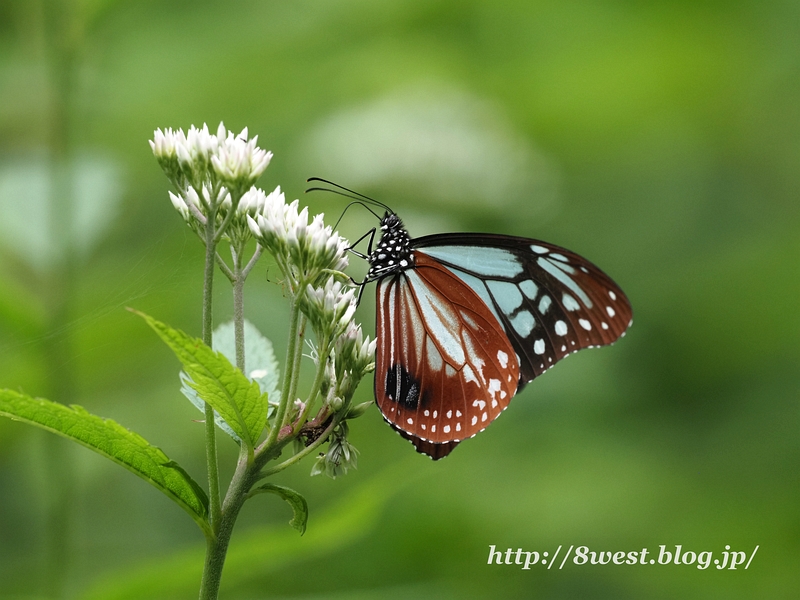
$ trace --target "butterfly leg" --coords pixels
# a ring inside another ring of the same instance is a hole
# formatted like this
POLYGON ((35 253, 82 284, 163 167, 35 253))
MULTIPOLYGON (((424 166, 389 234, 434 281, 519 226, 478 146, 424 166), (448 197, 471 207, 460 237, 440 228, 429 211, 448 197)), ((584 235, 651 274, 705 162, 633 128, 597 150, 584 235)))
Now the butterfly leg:
POLYGON ((372 253, 374 239, 376 231, 376 228, 372 228, 352 244, 347 250, 356 256, 364 260, 368 260, 369 255, 372 253), (368 249, 366 254, 361 253, 355 250, 355 247, 365 239, 365 238, 369 237, 368 249))

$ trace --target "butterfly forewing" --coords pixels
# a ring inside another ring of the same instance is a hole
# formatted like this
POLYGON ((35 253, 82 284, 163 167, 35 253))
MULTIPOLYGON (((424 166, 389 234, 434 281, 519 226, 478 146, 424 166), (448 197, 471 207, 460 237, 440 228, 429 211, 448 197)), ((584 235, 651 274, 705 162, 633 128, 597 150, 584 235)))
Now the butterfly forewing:
POLYGON ((632 311, 626 296, 612 280, 593 264, 575 253, 551 244, 529 239, 483 234, 441 234, 413 240, 416 256, 424 253, 447 267, 475 291, 502 325, 519 358, 522 385, 544 372, 559 360, 580 349, 611 344, 623 334, 631 322, 632 311))
POLYGON ((421 451, 435 458, 446 455, 458 441, 476 434, 494 420, 507 406, 517 389, 520 375, 514 347, 490 308, 469 285, 437 261, 418 252, 415 267, 381 279, 378 285, 377 349, 375 385, 377 401, 384 417, 421 451))

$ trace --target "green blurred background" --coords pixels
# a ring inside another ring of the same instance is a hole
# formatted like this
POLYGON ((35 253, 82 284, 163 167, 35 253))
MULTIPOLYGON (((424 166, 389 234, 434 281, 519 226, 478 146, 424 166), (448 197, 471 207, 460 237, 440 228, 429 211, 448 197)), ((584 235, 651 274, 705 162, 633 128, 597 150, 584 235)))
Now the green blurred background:
MULTIPOLYGON (((178 362, 143 323, 123 309, 129 305, 199 336, 202 248, 168 202, 167 184, 146 143, 156 127, 246 126, 275 157, 259 184, 268 191, 276 186, 336 220, 345 200, 329 194, 303 195, 309 175, 328 177, 391 204, 415 235, 457 230, 498 232, 544 239, 582 253, 607 271, 627 292, 635 309, 635 325, 616 346, 578 354, 527 387, 495 424, 438 464, 418 455, 372 411, 352 425, 352 441, 361 451, 358 470, 336 481, 309 477, 310 461, 276 479, 306 494, 311 510, 308 533, 302 539, 288 527, 290 508, 272 496, 249 502, 236 529, 223 583, 223 598, 795 598, 800 593, 799 442, 800 354, 800 5, 795 1, 618 1, 427 0, 227 1, 1 0, 0 5, 0 385, 83 406, 139 432, 204 482, 203 437, 196 410, 178 393, 178 362), (577 544, 600 550, 670 549, 759 551, 748 571, 684 566, 566 566, 562 571, 486 565, 490 545, 541 551, 577 544)), ((196 595, 204 540, 190 519, 156 490, 88 450, 6 419, 0 421, 0 598, 192 598, 196 595)), ((284 353, 286 309, 274 266, 264 259, 247 283, 246 314, 284 353)), ((365 211, 350 210, 339 229, 354 240, 375 223, 365 211)), ((217 322, 231 317, 230 292, 221 276, 216 287, 217 322)), ((367 331, 374 332, 371 291, 359 311, 367 331)), ((225 473, 236 457, 232 441, 220 440, 225 473)), ((360 401, 371 398, 371 381, 359 390, 360 401)))

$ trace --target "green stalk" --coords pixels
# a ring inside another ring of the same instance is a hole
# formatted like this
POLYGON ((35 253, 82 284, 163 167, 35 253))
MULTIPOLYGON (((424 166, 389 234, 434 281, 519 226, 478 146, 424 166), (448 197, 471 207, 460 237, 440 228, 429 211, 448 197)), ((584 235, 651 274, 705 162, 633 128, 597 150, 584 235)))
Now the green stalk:
POLYGON ((275 445, 286 414, 289 401, 293 389, 296 389, 296 381, 297 375, 295 367, 297 348, 299 340, 299 332, 300 312, 298 300, 294 296, 291 301, 290 326, 284 377, 280 401, 273 426, 266 440, 262 445, 263 451, 267 451, 275 445))
POLYGON ((243 372, 245 372, 245 351, 244 328, 244 310, 243 306, 244 302, 243 291, 246 275, 243 273, 241 253, 231 247, 233 262, 233 267, 234 279, 232 283, 233 290, 234 326, 235 350, 236 366, 243 372))
POLYGON ((294 433, 297 434, 304 423, 314 403, 322 385, 325 373, 325 369, 327 358, 330 353, 327 342, 320 344, 320 349, 324 349, 324 352, 320 351, 316 374, 312 386, 311 390, 307 398, 304 409, 299 418, 294 433))
MULTIPOLYGON (((209 516, 212 530, 216 533, 221 515, 219 478, 214 411, 210 404, 205 403, 205 410, 206 454, 209 485, 209 516)), ((204 343, 210 347, 212 343, 212 306, 213 278, 216 252, 214 238, 215 233, 214 226, 216 216, 212 210, 208 217, 205 233, 206 237, 206 249, 203 294, 202 337, 204 343)))
POLYGON ((247 452, 240 453, 236 471, 233 477, 225 499, 215 538, 207 538, 207 545, 206 556, 199 598, 201 600, 216 600, 218 596, 226 554, 236 520, 249 491, 252 486, 256 481, 252 467, 247 458, 247 452))

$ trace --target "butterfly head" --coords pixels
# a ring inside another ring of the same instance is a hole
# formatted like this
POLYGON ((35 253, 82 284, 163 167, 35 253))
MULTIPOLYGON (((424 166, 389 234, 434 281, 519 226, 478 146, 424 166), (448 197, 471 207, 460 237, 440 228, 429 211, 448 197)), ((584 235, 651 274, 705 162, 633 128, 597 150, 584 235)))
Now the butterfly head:
POLYGON ((381 236, 376 247, 368 256, 370 267, 368 274, 368 280, 375 280, 400 271, 413 267, 414 263, 414 258, 411 246, 411 239, 401 220, 395 213, 387 211, 381 221, 381 236))

